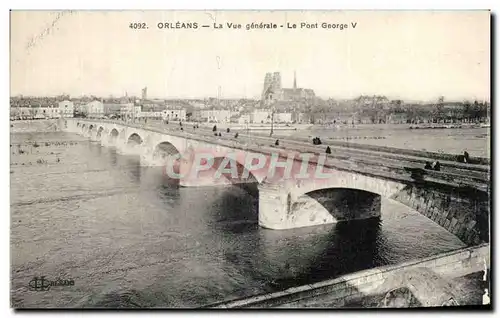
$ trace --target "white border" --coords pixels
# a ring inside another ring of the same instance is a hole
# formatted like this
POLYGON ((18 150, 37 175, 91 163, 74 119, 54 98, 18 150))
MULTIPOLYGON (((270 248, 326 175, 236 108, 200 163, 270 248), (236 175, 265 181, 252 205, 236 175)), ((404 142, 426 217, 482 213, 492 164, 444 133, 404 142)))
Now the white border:
MULTIPOLYGON (((338 0, 333 3, 317 0, 292 0, 284 1, 257 0, 237 1, 231 0, 193 1, 185 0, 174 3, 160 0, 145 0, 133 2, 92 0, 80 1, 57 1, 49 0, 41 1, 11 1, 2 1, 2 20, 4 27, 1 33, 2 52, 9 54, 9 9, 40 9, 44 10, 57 9, 113 10, 134 9, 188 9, 192 10, 199 9, 263 9, 285 10, 290 9, 318 9, 393 10, 441 10, 492 9, 493 13, 499 14, 499 0, 442 0, 382 1, 338 0)), ((2 130, 0 147, 5 153, 0 157, 2 169, 0 169, 2 186, 0 203, 2 202, 1 216, 3 225, 1 245, 1 256, 10 255, 10 203, 9 181, 10 175, 6 167, 10 165, 8 147, 10 137, 8 125, 9 116, 9 61, 6 56, 2 65, 2 99, 6 104, 0 108, 1 113, 0 117, 5 123, 0 126, 2 130)), ((1 317, 9 317, 15 315, 10 306, 10 258, 4 257, 1 263, 0 287, 1 317)), ((272 315, 281 314, 298 316, 323 314, 346 314, 340 311, 330 313, 320 312, 287 311, 281 312, 229 313, 245 316, 260 314, 272 315)), ((354 315, 367 314, 385 315, 389 312, 357 311, 354 315)), ((499 112, 494 104, 495 114, 495 124, 499 126, 500 118, 499 112)), ((85 315, 89 317, 103 317, 107 312, 91 313, 85 315)), ((151 315, 157 312, 145 312, 139 313, 133 312, 129 316, 151 315)), ((419 315, 423 314, 428 315, 440 316, 444 314, 428 312, 414 312, 419 315)), ((495 26, 495 42, 498 42, 498 15, 495 26)), ((455 312, 450 312, 454 315, 461 314, 476 315, 479 313, 455 312)), ((495 288, 493 296, 496 303, 499 289, 495 288)), ((396 315, 407 315, 410 313, 397 311, 396 315)), ((179 315, 187 313, 170 312, 169 315, 179 315)), ((188 315, 200 316, 204 314, 193 312, 188 315)), ((498 91, 498 81, 492 91, 498 91)), ((51 315, 55 313, 45 312, 45 315, 51 315)), ((495 225, 500 217, 497 215, 495 225)), ((38 315, 31 312, 30 316, 38 315)), ((214 312, 215 316, 220 312, 214 312)), ((18 314, 22 316, 27 314, 18 314)))

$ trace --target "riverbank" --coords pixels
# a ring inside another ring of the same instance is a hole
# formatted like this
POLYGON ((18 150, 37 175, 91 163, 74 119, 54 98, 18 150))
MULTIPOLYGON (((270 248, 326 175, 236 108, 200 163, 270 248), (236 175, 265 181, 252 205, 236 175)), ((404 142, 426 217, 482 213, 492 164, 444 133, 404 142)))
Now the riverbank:
POLYGON ((45 120, 28 120, 10 121, 10 133, 23 133, 44 132, 51 132, 60 131, 59 122, 58 124, 58 119, 49 119, 45 120))
POLYGON ((309 129, 313 127, 313 124, 278 124, 276 123, 272 125, 270 124, 248 124, 226 123, 199 123, 199 127, 200 126, 208 128, 213 128, 213 126, 217 126, 218 130, 224 131, 228 128, 232 131, 255 131, 257 132, 262 131, 267 133, 271 131, 271 125, 274 131, 300 131, 309 129))
POLYGON ((418 125, 410 125, 409 129, 473 129, 486 128, 490 128, 490 124, 420 124, 418 125))
POLYGON ((422 306, 426 307, 441 306, 452 299, 454 305, 481 305, 484 289, 489 287, 489 275, 484 279, 484 270, 487 266, 489 274, 490 250, 489 244, 484 244, 479 246, 467 248, 417 260, 365 270, 342 276, 334 279, 292 288, 279 292, 230 301, 213 305, 209 308, 264 308, 277 307, 284 308, 327 307, 331 308, 352 307, 364 308, 381 307, 392 307, 382 301, 393 291, 398 290, 407 295, 405 299, 407 306, 422 306))

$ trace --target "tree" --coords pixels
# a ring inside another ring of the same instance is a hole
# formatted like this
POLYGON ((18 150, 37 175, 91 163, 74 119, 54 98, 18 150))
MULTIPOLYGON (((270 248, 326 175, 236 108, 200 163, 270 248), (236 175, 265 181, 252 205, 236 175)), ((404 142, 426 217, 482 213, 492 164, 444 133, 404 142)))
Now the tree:
POLYGON ((18 107, 11 107, 10 110, 10 116, 13 117, 17 118, 20 114, 20 111, 18 107))
POLYGON ((401 113, 403 112, 402 105, 403 105, 403 101, 401 100, 395 100, 394 102, 394 106, 393 111, 396 113, 401 113))
POLYGON ((433 112, 433 117, 438 121, 444 117, 445 116, 444 107, 444 96, 440 96, 435 106, 435 108, 433 112))
POLYGON ((29 112, 31 119, 34 119, 35 116, 37 111, 36 110, 35 108, 31 107, 30 106, 29 112))
POLYGON ((472 113, 473 111, 471 103, 468 101, 464 101, 463 104, 462 111, 463 117, 468 119, 469 120, 471 119, 473 114, 472 113))

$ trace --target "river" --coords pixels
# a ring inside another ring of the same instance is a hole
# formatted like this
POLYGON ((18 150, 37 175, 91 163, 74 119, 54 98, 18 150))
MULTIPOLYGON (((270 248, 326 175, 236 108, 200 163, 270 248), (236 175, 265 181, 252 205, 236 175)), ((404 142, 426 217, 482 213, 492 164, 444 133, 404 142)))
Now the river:
POLYGON ((312 138, 319 135, 325 144, 330 140, 337 141, 346 141, 356 143, 398 148, 405 149, 455 154, 463 154, 463 150, 469 152, 471 156, 475 156, 489 158, 490 154, 491 133, 490 128, 434 129, 409 129, 410 125, 400 124, 386 124, 375 125, 366 124, 353 127, 345 126, 331 127, 327 128, 323 126, 312 126, 310 129, 293 131, 293 130, 275 132, 275 136, 306 137, 312 138))
POLYGON ((83 307, 197 307, 220 301, 280 290, 293 286, 320 281, 367 268, 433 255, 465 246, 462 242, 430 220, 402 205, 383 200, 381 219, 303 228, 284 231, 266 230, 258 226, 256 198, 237 187, 213 188, 179 188, 168 183, 159 168, 140 167, 138 157, 117 154, 115 150, 103 147, 78 135, 60 132, 11 132, 11 303, 15 308, 83 307), (33 276, 44 276, 48 279, 73 279, 75 286, 56 286, 47 291, 30 291, 28 285, 33 276))

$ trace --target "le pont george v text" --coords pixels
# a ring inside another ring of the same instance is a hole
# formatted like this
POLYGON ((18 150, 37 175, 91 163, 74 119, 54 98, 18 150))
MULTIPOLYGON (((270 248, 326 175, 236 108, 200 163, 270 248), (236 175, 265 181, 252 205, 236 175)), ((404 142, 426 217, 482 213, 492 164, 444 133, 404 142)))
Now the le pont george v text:
POLYGON ((197 22, 182 22, 179 21, 175 22, 161 22, 157 23, 157 28, 160 29, 172 30, 179 29, 197 29, 201 28, 226 29, 244 29, 248 30, 255 29, 275 29, 279 28, 294 29, 333 29, 342 30, 350 28, 356 28, 358 22, 344 23, 339 23, 317 22, 312 23, 306 22, 295 23, 289 22, 282 24, 259 22, 254 22, 245 24, 229 22, 201 24, 197 22))

